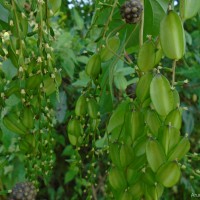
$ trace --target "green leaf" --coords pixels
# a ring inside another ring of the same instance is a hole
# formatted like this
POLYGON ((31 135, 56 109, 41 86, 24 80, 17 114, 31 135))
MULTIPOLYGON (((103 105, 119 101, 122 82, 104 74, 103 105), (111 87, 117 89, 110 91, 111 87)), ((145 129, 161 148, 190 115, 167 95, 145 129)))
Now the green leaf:
POLYGON ((62 1, 63 0, 49 0, 50 7, 54 14, 55 13, 59 10, 59 9, 61 5, 62 1))
POLYGON ((67 184, 68 183, 75 178, 75 177, 78 173, 79 169, 76 167, 70 170, 65 174, 64 183, 67 184))
POLYGON ((145 6, 144 11, 145 9, 144 24, 144 39, 145 39, 147 35, 157 36, 159 32, 160 22, 165 14, 167 10, 168 2, 168 0, 148 0, 150 1, 145 1, 145 6))
POLYGON ((102 96, 101 94, 99 105, 100 103, 100 110, 102 114, 109 112, 111 112, 113 108, 113 104, 112 99, 110 92, 107 91, 105 86, 102 90, 102 96))
POLYGON ((95 146, 98 148, 104 148, 105 146, 106 145, 107 145, 108 140, 107 139, 107 135, 105 134, 103 138, 99 139, 95 142, 95 146))
POLYGON ((10 98, 6 99, 6 105, 11 107, 16 105, 20 102, 21 102, 19 98, 14 94, 10 96, 8 97, 10 98))
POLYGON ((114 78, 114 82, 117 89, 119 89, 121 91, 125 91, 128 85, 128 83, 126 79, 122 73, 117 73, 114 78))
POLYGON ((8 60, 4 61, 2 65, 2 69, 4 73, 5 73, 7 78, 10 79, 11 79, 17 74, 17 70, 14 66, 10 60, 9 58, 8 60))
POLYGON ((73 9, 72 12, 75 22, 77 26, 78 31, 79 30, 82 30, 84 26, 84 21, 83 20, 76 9, 73 9))
MULTIPOLYGON (((109 71, 108 75, 109 83, 109 87, 112 98, 114 99, 113 84, 114 80, 115 70, 117 67, 122 66, 124 65, 123 61, 119 60, 119 58, 118 57, 114 57, 116 58, 112 60, 111 64, 109 64, 109 71)), ((120 52, 118 52, 119 56, 123 51, 123 50, 125 42, 126 34, 124 34, 124 37, 122 41, 119 50, 120 48, 120 52)))
POLYGON ((186 42, 190 45, 192 45, 192 38, 190 34, 185 30, 185 32, 186 42))
POLYGON ((120 68, 115 71, 118 73, 122 73, 124 76, 131 75, 134 73, 135 73, 135 72, 134 68, 130 67, 122 67, 124 68, 120 68))
POLYGON ((8 21, 8 17, 9 13, 8 10, 6 10, 0 3, 0 17, 1 21, 5 22, 6 24, 8 21))
POLYGON ((74 62, 69 58, 65 58, 62 64, 62 68, 66 71, 67 74, 72 80, 73 78, 75 66, 74 62))
POLYGON ((185 133, 191 134, 194 128, 194 117, 192 113, 188 111, 184 111, 183 114, 183 119, 185 127, 185 133))
POLYGON ((72 84, 73 86, 82 87, 86 87, 88 83, 90 80, 89 76, 85 73, 85 69, 84 71, 80 72, 79 75, 80 78, 75 82, 72 84))
POLYGON ((73 145, 70 145, 66 146, 62 153, 62 156, 72 156, 75 152, 73 151, 75 151, 72 146, 73 145))
POLYGON ((177 68, 177 73, 176 71, 177 75, 185 76, 183 77, 188 78, 191 80, 192 80, 200 78, 200 69, 199 65, 195 65, 193 66, 189 68, 190 67, 181 68, 177 68))
POLYGON ((88 60, 89 60, 87 56, 79 56, 78 58, 77 56, 77 61, 84 64, 87 64, 88 60))
POLYGON ((60 102, 57 101, 56 110, 56 117, 58 122, 61 123, 64 121, 66 112, 67 110, 67 103, 66 105, 67 101, 67 98, 66 93, 62 91, 62 92, 59 93, 59 96, 60 102))

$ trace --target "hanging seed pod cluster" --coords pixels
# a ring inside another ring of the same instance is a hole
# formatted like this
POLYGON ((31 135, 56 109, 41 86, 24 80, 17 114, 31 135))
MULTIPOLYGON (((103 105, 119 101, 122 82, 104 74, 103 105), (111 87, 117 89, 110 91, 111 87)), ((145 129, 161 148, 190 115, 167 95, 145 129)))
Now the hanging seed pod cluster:
MULTIPOLYGON (((182 135, 180 132, 182 121, 182 114, 183 108, 180 107, 180 98, 176 88, 172 87, 169 81, 159 70, 155 70, 163 55, 171 59, 176 60, 181 59, 185 51, 185 42, 183 26, 179 16, 174 10, 169 10, 162 20, 160 28, 160 43, 153 41, 151 37, 142 45, 139 51, 137 63, 142 75, 139 80, 136 90, 136 99, 132 101, 128 99, 120 104, 111 116, 107 129, 110 134, 109 154, 112 161, 112 166, 109 171, 108 179, 113 191, 114 199, 120 200, 125 199, 159 199, 162 195, 165 188, 170 188, 179 182, 181 175, 181 171, 179 163, 190 149, 190 143, 187 135, 182 135)), ((125 9, 126 2, 123 7, 125 9)))
MULTIPOLYGON (((8 74, 7 69, 1 67, 1 86, 0 90, 1 94, 1 113, 4 129, 18 135, 17 144, 21 153, 27 158, 24 162, 26 171, 26 177, 28 181, 31 181, 38 186, 38 177, 48 178, 53 167, 54 159, 53 150, 54 146, 54 142, 52 137, 53 127, 55 120, 54 112, 50 98, 51 94, 58 92, 58 88, 61 83, 61 77, 60 72, 55 66, 53 55, 53 49, 51 45, 53 37, 53 31, 49 24, 50 11, 48 8, 53 7, 51 3, 46 4, 42 1, 27 2, 18 3, 13 0, 9 1, 1 2, 2 7, 8 14, 8 24, 6 21, 4 27, 0 27, 0 33, 1 37, 0 44, 1 48, 0 55, 1 60, 12 73, 8 74), (10 104, 8 102, 15 102, 10 104)), ((16 186, 16 190, 21 188, 24 184, 16 186)))
POLYGON ((99 97, 101 90, 100 78, 102 73, 102 65, 111 60, 116 54, 120 46, 120 40, 117 34, 109 37, 101 44, 99 49, 90 57, 85 67, 85 71, 86 75, 90 78, 90 80, 86 87, 82 90, 81 94, 77 100, 75 104, 74 114, 70 118, 66 129, 69 141, 76 149, 77 153, 76 157, 82 165, 81 173, 86 175, 82 177, 87 180, 86 192, 88 196, 92 195, 91 190, 91 184, 95 184, 97 180, 95 173, 96 167, 92 162, 95 162, 95 159, 99 159, 99 158, 102 153, 101 149, 97 149, 95 143, 97 138, 101 138, 99 127, 101 120, 100 106, 99 97))
POLYGON ((85 141, 89 142, 87 138, 88 136, 86 132, 85 134, 85 131, 90 132, 96 131, 98 129, 99 119, 99 106, 97 100, 94 98, 85 97, 88 95, 86 94, 82 94, 78 99, 76 103, 75 110, 75 117, 71 118, 69 122, 67 128, 68 137, 71 144, 75 146, 79 146, 84 145, 85 141), (85 127, 86 129, 83 128, 85 127))

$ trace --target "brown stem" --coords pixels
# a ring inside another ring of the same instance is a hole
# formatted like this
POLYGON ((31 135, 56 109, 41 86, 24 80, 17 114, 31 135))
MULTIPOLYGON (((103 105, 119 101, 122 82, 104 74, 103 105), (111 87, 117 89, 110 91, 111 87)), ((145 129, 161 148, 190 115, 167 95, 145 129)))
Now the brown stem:
POLYGON ((92 192, 94 200, 98 200, 97 197, 96 190, 92 184, 92 192))

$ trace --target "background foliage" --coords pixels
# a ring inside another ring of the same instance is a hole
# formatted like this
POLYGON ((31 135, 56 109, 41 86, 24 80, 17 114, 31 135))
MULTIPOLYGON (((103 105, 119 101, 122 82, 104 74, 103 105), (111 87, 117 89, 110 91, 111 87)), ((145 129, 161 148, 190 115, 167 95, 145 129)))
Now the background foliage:
MULTIPOLYGON (((52 43, 55 65, 57 69, 61 69, 62 83, 59 89, 59 94, 54 93, 50 98, 52 103, 52 107, 55 111, 56 119, 55 129, 51 136, 55 141, 54 150, 55 162, 50 176, 45 181, 42 177, 38 179, 39 183, 38 199, 63 200, 72 199, 111 199, 112 194, 107 180, 106 173, 110 165, 110 161, 107 154, 108 148, 105 131, 108 119, 112 112, 123 98, 127 96, 134 97, 135 91, 135 86, 138 80, 135 70, 139 41, 138 34, 139 30, 139 26, 135 25, 127 25, 121 19, 119 9, 119 5, 124 2, 121 0, 117 1, 111 0, 104 3, 98 0, 85 2, 81 0, 73 0, 69 1, 63 0, 60 9, 51 19, 50 23, 54 33, 54 39, 52 43), (74 111, 75 103, 80 95, 82 89, 88 86, 90 80, 85 71, 85 66, 89 58, 97 49, 106 44, 106 38, 114 35, 119 34, 121 45, 119 50, 118 55, 125 54, 125 58, 120 59, 116 56, 103 65, 102 78, 99 83, 103 89, 100 91, 94 91, 94 95, 100 94, 100 110, 102 117, 100 127, 95 144, 86 146, 80 151, 71 146, 66 133, 66 126, 70 118, 74 111), (126 47, 126 52, 119 52, 126 47)), ((200 45, 200 13, 183 24, 186 31, 186 39, 187 49, 184 58, 177 63, 177 70, 176 74, 178 82, 177 88, 181 96, 182 106, 188 107, 188 110, 183 112, 183 122, 182 133, 188 133, 191 143, 191 150, 182 163, 185 167, 179 184, 171 189, 164 192, 163 199, 190 199, 192 193, 197 193, 200 191, 199 184, 200 173, 198 164, 199 158, 195 156, 194 152, 198 153, 200 148, 200 45), (183 81, 187 79, 188 83, 183 81)), ((3 128, 0 134, 0 191, 10 190, 15 183, 26 179, 24 162, 26 158, 18 149, 17 135, 3 128)), ((144 22, 144 40, 146 40, 146 34, 155 36, 158 34, 160 21, 167 9, 168 0, 146 0, 144 7, 145 11, 144 22)), ((10 60, 5 62, 1 59, 1 68, 10 80, 16 75, 16 70, 10 60)), ((1 2, 0 9, 0 26, 2 32, 8 24, 8 12, 1 2)), ((35 43, 35 38, 29 38, 27 45, 28 50, 33 51, 38 48, 35 43)), ((161 61, 163 66, 172 66, 171 61, 165 58, 161 61)), ((12 106, 16 104, 16 99, 10 99, 6 106, 12 106)), ((164 72, 166 76, 171 76, 169 72, 164 72)), ((6 195, 2 195, 0 198, 6 199, 6 195)))

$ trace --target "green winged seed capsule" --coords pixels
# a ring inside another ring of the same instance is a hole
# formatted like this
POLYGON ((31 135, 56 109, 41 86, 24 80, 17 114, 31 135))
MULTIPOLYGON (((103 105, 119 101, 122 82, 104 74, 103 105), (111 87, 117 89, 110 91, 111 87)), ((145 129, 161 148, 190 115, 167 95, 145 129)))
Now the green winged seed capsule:
POLYGON ((55 79, 49 76, 50 75, 45 76, 43 83, 44 83, 44 90, 47 96, 48 96, 55 92, 57 88, 58 87, 60 86, 62 81, 61 75, 58 71, 55 75, 55 79))
POLYGON ((160 24, 160 39, 162 48, 165 55, 169 58, 178 60, 183 57, 185 50, 185 36, 183 27, 182 22, 179 16, 175 11, 171 10, 167 12, 167 14, 162 20, 160 24))
POLYGON ((160 41, 158 41, 156 48, 156 53, 155 62, 155 66, 158 65, 161 60, 163 55, 163 51, 161 47, 160 41))
POLYGON ((152 169, 148 167, 146 168, 145 169, 143 173, 142 179, 144 183, 150 185, 148 186, 153 185, 154 185, 156 181, 155 178, 155 173, 151 170, 152 169))
POLYGON ((130 148, 132 147, 126 144, 122 144, 120 150, 120 159, 121 165, 124 169, 126 167, 133 161, 134 157, 134 153, 132 148, 130 148))
POLYGON ((101 60, 104 61, 102 62, 107 61, 113 57, 119 48, 120 44, 120 39, 116 36, 112 37, 108 40, 108 41, 106 46, 101 50, 100 54, 101 60))
POLYGON ((125 129, 127 133, 128 134, 130 135, 133 141, 140 135, 143 133, 144 127, 144 118, 142 113, 138 111, 131 111, 133 112, 128 112, 125 118, 125 129))
POLYGON ((169 154, 168 159, 169 161, 178 160, 178 161, 182 159, 189 150, 190 148, 190 143, 187 137, 183 137, 179 142, 171 151, 169 154))
POLYGON ((5 96, 8 97, 12 95, 12 94, 16 94, 14 95, 18 96, 16 95, 20 94, 20 88, 18 84, 14 84, 16 85, 13 85, 6 90, 5 92, 5 96))
POLYGON ((89 121, 89 126, 91 131, 95 131, 98 127, 100 123, 101 122, 97 119, 92 119, 92 117, 89 121))
POLYGON ((132 200, 133 198, 132 194, 130 192, 126 191, 122 193, 120 197, 120 200, 132 200))
POLYGON ((68 127, 67 128, 68 134, 78 137, 82 135, 83 133, 83 129, 79 120, 75 119, 71 119, 68 124, 68 127))
POLYGON ((31 129, 34 127, 34 115, 32 109, 29 107, 25 107, 23 111, 23 115, 21 120, 22 120, 23 125, 28 128, 31 129))
POLYGON ((157 137, 159 128, 160 128, 161 124, 161 120, 159 118, 158 114, 153 110, 147 110, 146 112, 145 119, 146 123, 148 126, 152 134, 153 135, 157 137))
POLYGON ((3 121, 4 126, 11 131, 18 134, 23 135, 27 133, 27 129, 22 123, 19 119, 19 118, 16 113, 12 112, 13 113, 8 113, 8 114, 4 116, 3 121))
POLYGON ((149 97, 150 97, 150 84, 153 78, 153 74, 151 73, 147 73, 143 75, 140 79, 137 85, 136 90, 136 95, 142 103, 143 102, 149 97))
POLYGON ((136 156, 140 156, 145 154, 147 138, 146 135, 144 136, 139 138, 136 142, 134 146, 134 152, 136 156))
POLYGON ((115 190, 121 190, 121 191, 125 189, 127 184, 126 181, 125 176, 122 171, 122 170, 119 169, 115 167, 113 167, 109 172, 109 176, 108 176, 110 184, 115 190))
POLYGON ((100 73, 101 69, 101 58, 99 54, 93 54, 95 55, 91 56, 86 66, 86 72, 89 77, 93 79, 93 80, 97 78, 100 73))
POLYGON ((78 137, 74 135, 68 134, 68 137, 71 144, 75 146, 79 146, 82 142, 82 140, 83 140, 81 136, 79 137, 78 137))
POLYGON ((143 183, 140 181, 137 182, 133 185, 130 186, 129 190, 132 195, 133 195, 134 199, 140 199, 143 194, 143 183))
POLYGON ((76 103, 75 110, 75 114, 78 116, 82 116, 86 114, 87 112, 87 106, 86 97, 85 99, 84 95, 81 95, 78 99, 76 103))
POLYGON ((182 117, 181 112, 179 108, 175 108, 177 109, 172 110, 167 116, 164 123, 166 124, 164 125, 169 125, 174 127, 179 130, 181 129, 182 121, 182 117))
POLYGON ((164 189, 164 188, 161 184, 157 184, 155 181, 154 185, 146 185, 145 190, 146 188, 145 193, 145 200, 159 200, 163 193, 164 189))
POLYGON ((138 169, 134 169, 130 166, 126 168, 125 167, 126 179, 128 184, 131 185, 135 184, 139 179, 140 181, 141 174, 142 173, 138 172, 138 169))
POLYGON ((174 107, 174 109, 179 107, 180 105, 180 97, 178 91, 175 89, 173 89, 172 92, 173 92, 174 104, 173 109, 174 107))
POLYGON ((144 163, 148 162, 147 161, 146 155, 144 154, 140 156, 138 156, 133 160, 135 161, 130 164, 130 168, 135 169, 136 169, 136 170, 140 168, 140 169, 144 167, 144 163))
POLYGON ((142 108, 145 109, 150 106, 152 102, 151 103, 151 98, 150 97, 146 99, 142 104, 142 108))
POLYGON ((168 154, 179 142, 181 137, 180 136, 180 131, 177 129, 173 127, 169 126, 164 126, 159 129, 159 135, 158 139, 160 143, 164 149, 165 150, 165 154, 168 155, 168 154))
POLYGON ((179 180, 181 175, 181 173, 178 163, 175 161, 169 161, 171 162, 164 163, 158 170, 156 174, 156 178, 158 182, 162 184, 163 186, 167 187, 171 187, 175 185, 179 180))
POLYGON ((140 68, 141 71, 146 72, 154 68, 155 64, 156 54, 156 49, 154 43, 151 41, 146 41, 142 46, 139 51, 137 63, 139 68, 140 68))
POLYGON ((119 168, 121 168, 120 155, 120 148, 118 143, 110 143, 109 146, 109 154, 113 164, 119 168))
POLYGON ((87 111, 89 116, 94 119, 97 119, 99 110, 99 105, 95 99, 89 99, 87 103, 87 111))
POLYGON ((42 81, 42 76, 37 74, 32 76, 31 75, 28 79, 27 77, 26 84, 27 89, 34 90, 35 89, 39 89, 40 84, 42 81))
POLYGON ((160 74, 156 74, 158 75, 155 75, 150 85, 150 96, 154 107, 158 114, 162 116, 166 116, 173 108, 174 102, 173 93, 171 89, 169 81, 168 82, 167 78, 160 74))
POLYGON ((184 20, 189 19, 193 17, 197 14, 200 9, 200 1, 198 0, 183 0, 181 1, 180 2, 180 14, 182 19, 184 20))
POLYGON ((156 172, 159 167, 166 161, 166 157, 164 151, 162 147, 158 142, 158 141, 155 140, 150 138, 147 142, 146 147, 146 152, 147 160, 149 164, 149 165, 153 171, 154 172, 156 172))
POLYGON ((34 135, 32 134, 26 134, 23 138, 23 140, 20 140, 19 147, 22 152, 26 153, 30 152, 28 153, 33 153, 34 150, 36 153, 37 149, 36 140, 34 135))

